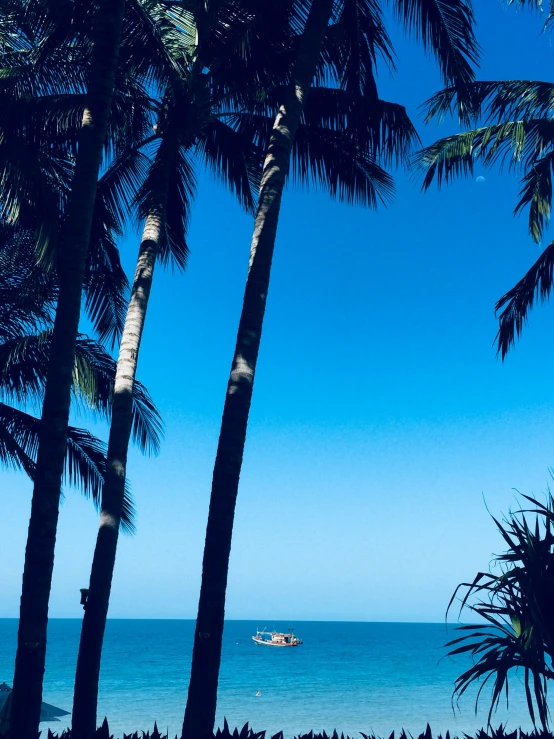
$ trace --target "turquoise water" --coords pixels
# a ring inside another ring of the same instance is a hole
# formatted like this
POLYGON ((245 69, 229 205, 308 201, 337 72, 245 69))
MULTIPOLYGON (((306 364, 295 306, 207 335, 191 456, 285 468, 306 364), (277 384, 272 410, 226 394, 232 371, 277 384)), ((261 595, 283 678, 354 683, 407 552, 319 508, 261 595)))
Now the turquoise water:
MULTIPOLYGON (((305 644, 295 649, 274 649, 256 646, 250 638, 258 626, 285 630, 290 623, 231 621, 226 624, 219 691, 218 724, 226 717, 232 727, 249 721, 255 730, 284 731, 286 738, 303 731, 336 729, 352 734, 373 731, 383 736, 402 728, 414 733, 422 731, 428 721, 434 731, 460 733, 477 729, 486 723, 486 712, 474 715, 473 696, 463 699, 458 713, 453 713, 451 703, 452 682, 465 663, 444 659, 441 647, 453 634, 442 624, 299 622, 292 625, 305 644)), ((104 647, 98 717, 108 716, 111 731, 120 737, 123 731, 152 728, 154 721, 174 735, 180 730, 185 703, 194 621, 114 620, 108 622, 104 647)), ((71 710, 72 688, 80 628, 79 620, 51 620, 49 628, 49 644, 44 689, 44 701, 71 710)), ((15 652, 17 621, 0 619, 0 681, 11 682, 15 652)), ((510 712, 499 713, 493 723, 507 722, 509 727, 530 726, 525 711, 522 685, 516 679, 510 693, 510 712)), ((67 724, 48 724, 53 730, 67 724)))

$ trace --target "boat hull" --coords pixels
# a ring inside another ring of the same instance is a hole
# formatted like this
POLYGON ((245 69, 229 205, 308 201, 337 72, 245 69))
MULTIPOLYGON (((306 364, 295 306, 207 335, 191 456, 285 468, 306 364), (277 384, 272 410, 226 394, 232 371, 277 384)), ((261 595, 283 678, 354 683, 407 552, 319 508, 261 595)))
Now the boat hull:
POLYGON ((285 643, 273 642, 269 640, 266 640, 255 637, 252 637, 253 641, 258 645, 280 648, 291 647, 295 647, 299 646, 303 642, 299 641, 294 643, 285 643))

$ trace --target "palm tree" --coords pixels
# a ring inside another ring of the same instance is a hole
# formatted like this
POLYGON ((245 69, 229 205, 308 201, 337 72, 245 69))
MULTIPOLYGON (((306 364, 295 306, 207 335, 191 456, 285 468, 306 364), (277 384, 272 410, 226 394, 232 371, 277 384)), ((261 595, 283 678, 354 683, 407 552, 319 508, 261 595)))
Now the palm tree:
MULTIPOLYGON (((351 168, 344 157, 331 172, 316 166, 314 174, 324 171, 331 193, 373 207, 381 195, 391 189, 390 179, 377 164, 393 155, 402 158, 410 141, 404 128, 387 125, 390 107, 379 103, 373 70, 379 53, 390 60, 390 43, 382 22, 379 5, 371 0, 315 1, 301 4, 308 16, 298 45, 290 83, 283 94, 267 145, 250 255, 249 269, 234 355, 228 384, 214 469, 204 552, 201 587, 193 650, 191 676, 183 726, 183 739, 204 739, 212 734, 215 717, 228 568, 235 508, 252 395, 283 189, 289 172, 290 163, 303 115, 309 128, 309 94, 315 76, 323 77, 325 61, 328 72, 335 75, 337 89, 315 98, 314 109, 320 101, 335 105, 329 128, 338 130, 353 151, 361 152, 367 159, 366 169, 351 168)), ((472 30, 473 18, 470 6, 459 0, 401 0, 395 7, 401 22, 435 54, 445 79, 462 86, 474 78, 470 63, 477 60, 478 49, 472 30)))
POLYGON ((58 265, 59 291, 41 419, 31 512, 24 567, 10 725, 10 734, 19 739, 35 739, 39 727, 46 648, 48 611, 61 487, 66 451, 73 369, 81 303, 81 298, 93 213, 96 187, 112 101, 123 20, 124 0, 98 0, 86 6, 92 10, 92 47, 87 87, 87 105, 83 116, 67 212, 60 241, 61 251, 58 265))
MULTIPOLYGON (((115 560, 126 474, 127 454, 132 420, 130 406, 143 331, 156 262, 172 263, 180 269, 185 269, 188 252, 186 236, 191 205, 195 191, 195 162, 211 166, 236 195, 246 209, 252 211, 254 202, 250 186, 259 184, 260 154, 250 137, 234 129, 223 111, 241 105, 257 87, 252 81, 253 76, 261 74, 259 49, 264 47, 259 32, 265 28, 259 16, 268 13, 267 2, 256 0, 229 3, 225 0, 189 4, 189 12, 173 19, 179 22, 181 33, 176 39, 170 26, 162 39, 175 59, 175 72, 171 73, 158 112, 155 135, 147 137, 141 145, 124 151, 112 167, 118 176, 125 176, 154 144, 157 148, 147 176, 132 202, 124 199, 120 206, 126 210, 136 204, 145 224, 120 349, 108 450, 107 473, 102 496, 102 509, 81 636, 75 684, 72 726, 76 739, 89 737, 96 727, 96 713, 101 654, 115 560), (246 70, 249 56, 255 56, 258 64, 249 77, 246 70), (247 39, 250 53, 242 53, 247 39)), ((114 177, 111 184, 100 181, 99 191, 108 190, 115 202, 118 178, 114 177)))
POLYGON ((472 665, 458 677, 455 684, 454 695, 459 698, 476 682, 481 683, 476 699, 476 710, 484 688, 491 680, 492 690, 488 718, 489 724, 504 692, 507 702, 509 697, 509 674, 514 671, 523 672, 523 681, 529 713, 535 726, 538 717, 544 731, 548 728, 547 681, 554 679, 554 627, 554 498, 549 493, 546 505, 529 496, 523 496, 532 508, 511 513, 503 522, 493 519, 508 549, 494 558, 500 573, 479 572, 471 582, 460 584, 451 599, 448 610, 457 598, 460 603, 460 615, 465 609, 479 618, 479 624, 458 626, 459 636, 447 644, 450 656, 465 654, 472 655, 472 665), (527 520, 526 513, 537 514, 534 525, 527 520))
MULTIPOLYGON (((186 55, 181 74, 172 77, 163 100, 154 138, 150 135, 143 144, 123 153, 121 161, 114 164, 114 170, 120 174, 135 166, 135 158, 158 138, 158 148, 148 176, 136 197, 145 225, 132 296, 127 316, 128 331, 123 339, 120 354, 122 393, 112 423, 113 456, 108 455, 119 474, 106 481, 104 492, 105 521, 101 520, 81 638, 76 680, 72 729, 85 737, 95 726, 101 651, 117 544, 117 527, 127 451, 129 422, 126 397, 133 382, 156 260, 172 257, 180 268, 185 266, 187 254, 186 229, 195 184, 193 164, 194 153, 225 180, 247 209, 253 209, 251 186, 258 184, 261 165, 260 142, 268 139, 274 121, 265 114, 271 91, 260 87, 260 78, 266 85, 287 79, 288 69, 284 50, 289 40, 289 8, 283 3, 278 12, 262 0, 245 0, 243 4, 212 0, 209 8, 199 3, 188 21, 195 20, 187 38, 177 40, 176 53, 186 55), (277 65, 268 51, 269 40, 281 50, 277 65), (255 115, 247 111, 260 97, 266 101, 255 115)), ((322 101, 312 114, 312 126, 303 125, 304 135, 299 138, 300 179, 306 179, 309 169, 326 169, 330 188, 342 186, 336 179, 338 161, 346 156, 362 180, 373 165, 351 147, 346 149, 346 142, 339 132, 330 129, 322 136, 317 126, 330 115, 329 104, 322 101)), ((401 123, 389 122, 390 127, 405 125, 405 116, 399 106, 395 116, 401 123)), ((187 19, 183 19, 180 26, 187 29, 187 19)), ((98 191, 103 192, 104 184, 102 179, 98 191)), ((377 179, 378 171, 373 167, 373 176, 377 179)))
MULTIPOLYGON (((550 219, 552 200, 552 167, 554 160, 554 131, 551 114, 554 84, 550 82, 528 80, 474 81, 461 90, 450 86, 426 101, 427 121, 457 114, 460 125, 471 130, 443 138, 417 153, 413 161, 414 167, 424 173, 423 188, 428 189, 435 180, 439 187, 458 177, 473 175, 475 162, 479 162, 486 168, 507 165, 510 171, 521 174, 521 190, 513 214, 519 214, 528 208, 529 233, 534 242, 540 244, 550 219)), ((553 285, 554 257, 554 241, 551 241, 522 278, 496 302, 495 310, 498 317, 497 350, 503 360, 521 333, 536 300, 544 301, 549 298, 553 285)), ((535 0, 519 3, 535 7, 541 4, 535 0)), ((551 11, 545 26, 551 26, 554 18, 551 11)))
MULTIPOLYGON (((90 243, 95 237, 95 195, 102 154, 118 156, 120 146, 127 146, 140 131, 131 125, 131 136, 114 137, 113 120, 123 104, 140 123, 145 116, 135 115, 147 96, 133 94, 143 81, 151 90, 158 83, 165 58, 155 30, 165 22, 151 0, 76 2, 68 0, 45 4, 43 0, 27 0, 22 8, 12 0, 1 0, 12 8, 18 29, 26 33, 28 65, 18 65, 13 97, 15 106, 24 104, 26 90, 39 86, 39 96, 62 96, 61 104, 69 103, 69 110, 58 111, 49 118, 52 140, 35 126, 23 125, 26 136, 19 136, 37 155, 29 158, 24 146, 22 162, 5 146, 0 155, 8 175, 2 182, 14 207, 4 211, 19 228, 34 228, 47 257, 57 261, 59 288, 47 385, 43 405, 41 432, 25 564, 13 697, 12 726, 17 737, 33 736, 37 732, 46 641, 46 625, 63 463, 61 443, 67 432, 72 366, 78 327, 83 279, 86 273, 87 307, 101 327, 101 338, 116 339, 125 313, 116 290, 110 297, 98 293, 99 281, 92 270, 90 243), (51 145, 62 150, 50 177, 33 177, 33 164, 46 159, 48 175, 52 170, 51 145), (61 230, 52 227, 59 210, 59 202, 51 196, 58 193, 68 173, 70 182, 62 194, 61 230), (80 106, 81 114, 76 138, 64 140, 65 130, 80 106), (147 58, 142 53, 144 37, 135 33, 138 20, 146 34, 150 52, 147 58), (117 65, 122 34, 126 53, 123 64, 117 65), (82 95, 78 106, 70 98, 76 92, 82 95), (29 191, 37 196, 34 203, 27 195, 29 191), (134 52, 128 51, 135 41, 134 52)), ((118 215, 106 202, 100 205, 100 232, 108 223, 108 231, 117 225, 118 215)), ((109 237, 101 266, 109 267, 115 255, 109 237)), ((10 51, 8 66, 19 63, 19 45, 10 51)), ((9 114, 3 122, 10 133, 9 114)), ((131 181, 138 172, 130 172, 131 181)), ((119 184, 128 188, 129 181, 119 184)))

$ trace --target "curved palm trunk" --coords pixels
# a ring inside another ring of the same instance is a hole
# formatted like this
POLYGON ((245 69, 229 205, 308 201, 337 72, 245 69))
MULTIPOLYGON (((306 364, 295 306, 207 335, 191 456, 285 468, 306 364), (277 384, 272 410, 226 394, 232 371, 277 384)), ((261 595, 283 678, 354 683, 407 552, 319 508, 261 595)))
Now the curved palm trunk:
POLYGON ((58 267, 60 289, 52 338, 51 353, 41 419, 40 438, 24 567, 10 725, 10 736, 14 739, 36 739, 39 727, 46 648, 48 612, 61 485, 66 449, 75 344, 80 316, 81 294, 99 170, 112 100, 124 12, 124 0, 99 0, 93 23, 93 47, 87 95, 87 106, 84 112, 73 181, 58 267))
POLYGON ((125 487, 127 456, 132 427, 133 392, 140 347, 158 251, 163 232, 172 161, 179 150, 176 137, 165 137, 160 144, 155 164, 161 176, 156 205, 152 207, 146 219, 118 358, 108 447, 106 475, 103 488, 101 516, 91 571, 89 590, 82 626, 75 681, 72 723, 72 739, 89 739, 95 731, 100 668, 103 639, 107 617, 125 487))
POLYGON ((332 12, 333 0, 313 0, 301 42, 293 74, 293 81, 275 121, 266 156, 251 248, 249 269, 231 372, 228 384, 214 469, 204 552, 201 587, 194 642, 190 682, 183 726, 183 739, 207 739, 212 736, 215 719, 224 619, 225 597, 235 509, 256 365, 260 343, 281 201, 295 135, 316 68, 321 48, 332 12))

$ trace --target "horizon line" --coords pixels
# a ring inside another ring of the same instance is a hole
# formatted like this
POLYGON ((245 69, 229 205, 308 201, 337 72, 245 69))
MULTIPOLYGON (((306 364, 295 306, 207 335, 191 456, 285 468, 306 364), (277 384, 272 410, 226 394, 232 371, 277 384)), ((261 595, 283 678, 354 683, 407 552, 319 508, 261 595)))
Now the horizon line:
MULTIPOLYGON (((338 619, 317 619, 275 618, 271 619, 265 618, 226 618, 224 622, 252 622, 256 621, 277 622, 282 623, 286 622, 305 623, 346 623, 375 624, 446 625, 453 625, 463 622, 441 621, 426 621, 384 620, 360 620, 338 619)), ((107 621, 195 621, 196 619, 192 617, 130 617, 108 617, 107 621)), ((48 621, 64 620, 81 621, 83 618, 72 616, 54 616, 48 618, 48 621)), ((18 616, 0 616, 0 621, 7 620, 19 620, 18 616)))

